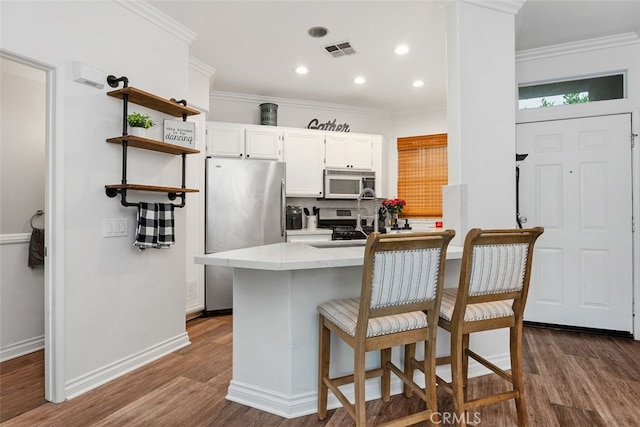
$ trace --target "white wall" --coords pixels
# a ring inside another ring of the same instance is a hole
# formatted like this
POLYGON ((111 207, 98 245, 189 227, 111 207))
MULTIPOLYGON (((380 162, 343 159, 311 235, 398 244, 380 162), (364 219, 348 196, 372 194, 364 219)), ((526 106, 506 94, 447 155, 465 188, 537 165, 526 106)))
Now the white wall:
POLYGON ((260 110, 259 105, 265 102, 278 104, 277 119, 278 126, 301 128, 306 128, 310 121, 315 118, 321 123, 336 120, 336 125, 347 123, 351 132, 387 135, 390 123, 389 113, 384 110, 359 108, 342 105, 314 102, 310 100, 300 100, 277 98, 267 98, 249 95, 215 92, 215 82, 210 99, 210 111, 207 121, 213 121, 252 124, 260 124, 260 110))
MULTIPOLYGON (((0 207, 0 299, 0 362, 44 347, 44 268, 40 266, 32 269, 27 266, 29 239, 31 231, 30 220, 37 210, 44 210, 45 198, 45 117, 46 85, 44 72, 15 62, 0 58, 0 207)), ((33 222, 35 227, 44 228, 43 217, 36 217, 33 222)))
POLYGON ((447 93, 448 147, 448 170, 449 188, 459 188, 466 196, 458 198, 455 203, 444 196, 443 207, 445 218, 445 227, 452 225, 457 231, 456 242, 472 227, 495 228, 508 228, 516 225, 515 216, 515 72, 514 68, 515 46, 515 11, 508 13, 492 9, 501 2, 461 2, 450 4, 447 9, 447 43, 448 89, 447 93), (455 225, 449 220, 458 217, 455 225))
MULTIPOLYGON (((185 213, 176 209, 176 243, 171 249, 139 251, 133 247, 136 209, 122 207, 117 199, 105 197, 104 185, 120 181, 121 148, 104 140, 121 133, 122 102, 106 95, 108 86, 100 90, 72 81, 72 61, 78 61, 117 76, 126 75, 131 85, 167 98, 183 98, 188 94, 189 32, 181 32, 178 25, 157 25, 133 12, 137 5, 111 1, 91 2, 55 2, 2 2, 0 47, 4 50, 52 65, 62 77, 56 84, 58 104, 63 108, 55 112, 58 150, 63 150, 64 171, 56 171, 63 194, 51 194, 64 200, 64 227, 58 233, 64 244, 63 276, 55 291, 63 290, 64 348, 64 383, 67 396, 80 393, 155 357, 189 343, 185 330, 185 213), (103 218, 125 218, 129 220, 128 237, 102 238, 103 218)), ((129 182, 179 186, 181 161, 179 157, 131 149, 129 155, 129 182)), ((134 194, 130 200, 164 201, 159 196, 134 194)), ((161 113, 149 112, 157 120, 163 119, 161 113)), ((129 111, 146 111, 133 106, 129 111)))

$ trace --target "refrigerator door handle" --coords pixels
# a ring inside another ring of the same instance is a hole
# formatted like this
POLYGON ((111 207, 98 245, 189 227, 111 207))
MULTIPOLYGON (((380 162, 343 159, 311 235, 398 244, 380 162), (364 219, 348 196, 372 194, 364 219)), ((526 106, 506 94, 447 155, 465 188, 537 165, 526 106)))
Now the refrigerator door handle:
POLYGON ((280 211, 281 216, 280 220, 281 230, 281 236, 283 237, 285 236, 286 220, 286 200, 285 185, 285 181, 283 178, 281 181, 281 213, 280 211))

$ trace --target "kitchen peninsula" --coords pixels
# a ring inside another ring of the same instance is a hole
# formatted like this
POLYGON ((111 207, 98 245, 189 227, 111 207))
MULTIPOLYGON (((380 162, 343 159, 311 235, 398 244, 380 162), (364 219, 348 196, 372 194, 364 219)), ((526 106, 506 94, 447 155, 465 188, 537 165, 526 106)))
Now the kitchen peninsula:
MULTIPOLYGON (((365 240, 348 241, 298 242, 280 243, 199 256, 195 258, 195 263, 233 268, 233 372, 226 399, 289 418, 316 413, 317 379, 317 304, 333 299, 359 296, 365 240)), ((332 340, 332 373, 350 373, 353 368, 352 350, 341 342, 332 340)), ((444 286, 457 286, 462 247, 448 246, 444 286)), ((380 397, 375 380, 367 383, 367 399, 380 397)), ((367 366, 378 365, 378 354, 374 352, 367 355, 367 366)), ((448 348, 448 336, 439 337, 438 347, 448 348)), ((329 407, 340 406, 336 399, 330 394, 329 407)), ((399 380, 394 392, 400 392, 399 380)), ((394 348, 393 359, 399 357, 394 348)))

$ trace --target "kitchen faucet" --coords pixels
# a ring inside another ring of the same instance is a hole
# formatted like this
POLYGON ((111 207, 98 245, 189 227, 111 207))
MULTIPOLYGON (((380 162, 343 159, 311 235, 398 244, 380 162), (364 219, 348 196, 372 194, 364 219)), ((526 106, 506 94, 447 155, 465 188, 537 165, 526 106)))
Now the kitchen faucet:
POLYGON ((367 236, 362 227, 361 223, 361 219, 365 219, 372 218, 373 220, 374 231, 375 233, 379 232, 378 217, 378 205, 375 192, 370 188, 367 187, 362 190, 358 196, 357 201, 357 222, 355 230, 360 232, 367 236), (373 215, 370 216, 366 215, 364 216, 360 214, 360 207, 361 199, 368 194, 373 198, 373 215))

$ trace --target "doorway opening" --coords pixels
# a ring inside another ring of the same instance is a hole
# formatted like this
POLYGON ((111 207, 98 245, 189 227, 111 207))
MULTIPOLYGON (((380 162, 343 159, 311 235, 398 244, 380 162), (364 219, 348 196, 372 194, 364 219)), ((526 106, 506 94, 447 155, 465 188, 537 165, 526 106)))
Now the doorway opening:
MULTIPOLYGON (((52 402, 60 402, 65 401, 63 346, 64 325, 63 290, 62 286, 64 250, 62 235, 64 213, 63 208, 64 162, 62 145, 58 142, 59 119, 58 112, 63 110, 61 99, 58 95, 63 87, 63 72, 59 72, 56 67, 38 60, 0 49, 0 60, 35 74, 44 73, 44 118, 39 117, 43 131, 44 155, 40 183, 43 187, 44 199, 43 203, 44 219, 38 226, 45 228, 45 259, 43 275, 44 286, 41 290, 44 295, 43 307, 41 315, 44 323, 43 335, 44 345, 44 367, 45 399, 52 402)), ((17 122, 18 134, 26 131, 22 128, 35 118, 28 116, 17 122)), ((19 194, 27 190, 25 183, 17 182, 9 182, 19 194)), ((13 139, 5 140, 4 135, 2 144, 10 144, 13 139)), ((27 225, 34 212, 30 212, 26 219, 27 225)), ((17 206, 14 202, 11 206, 17 206)))

